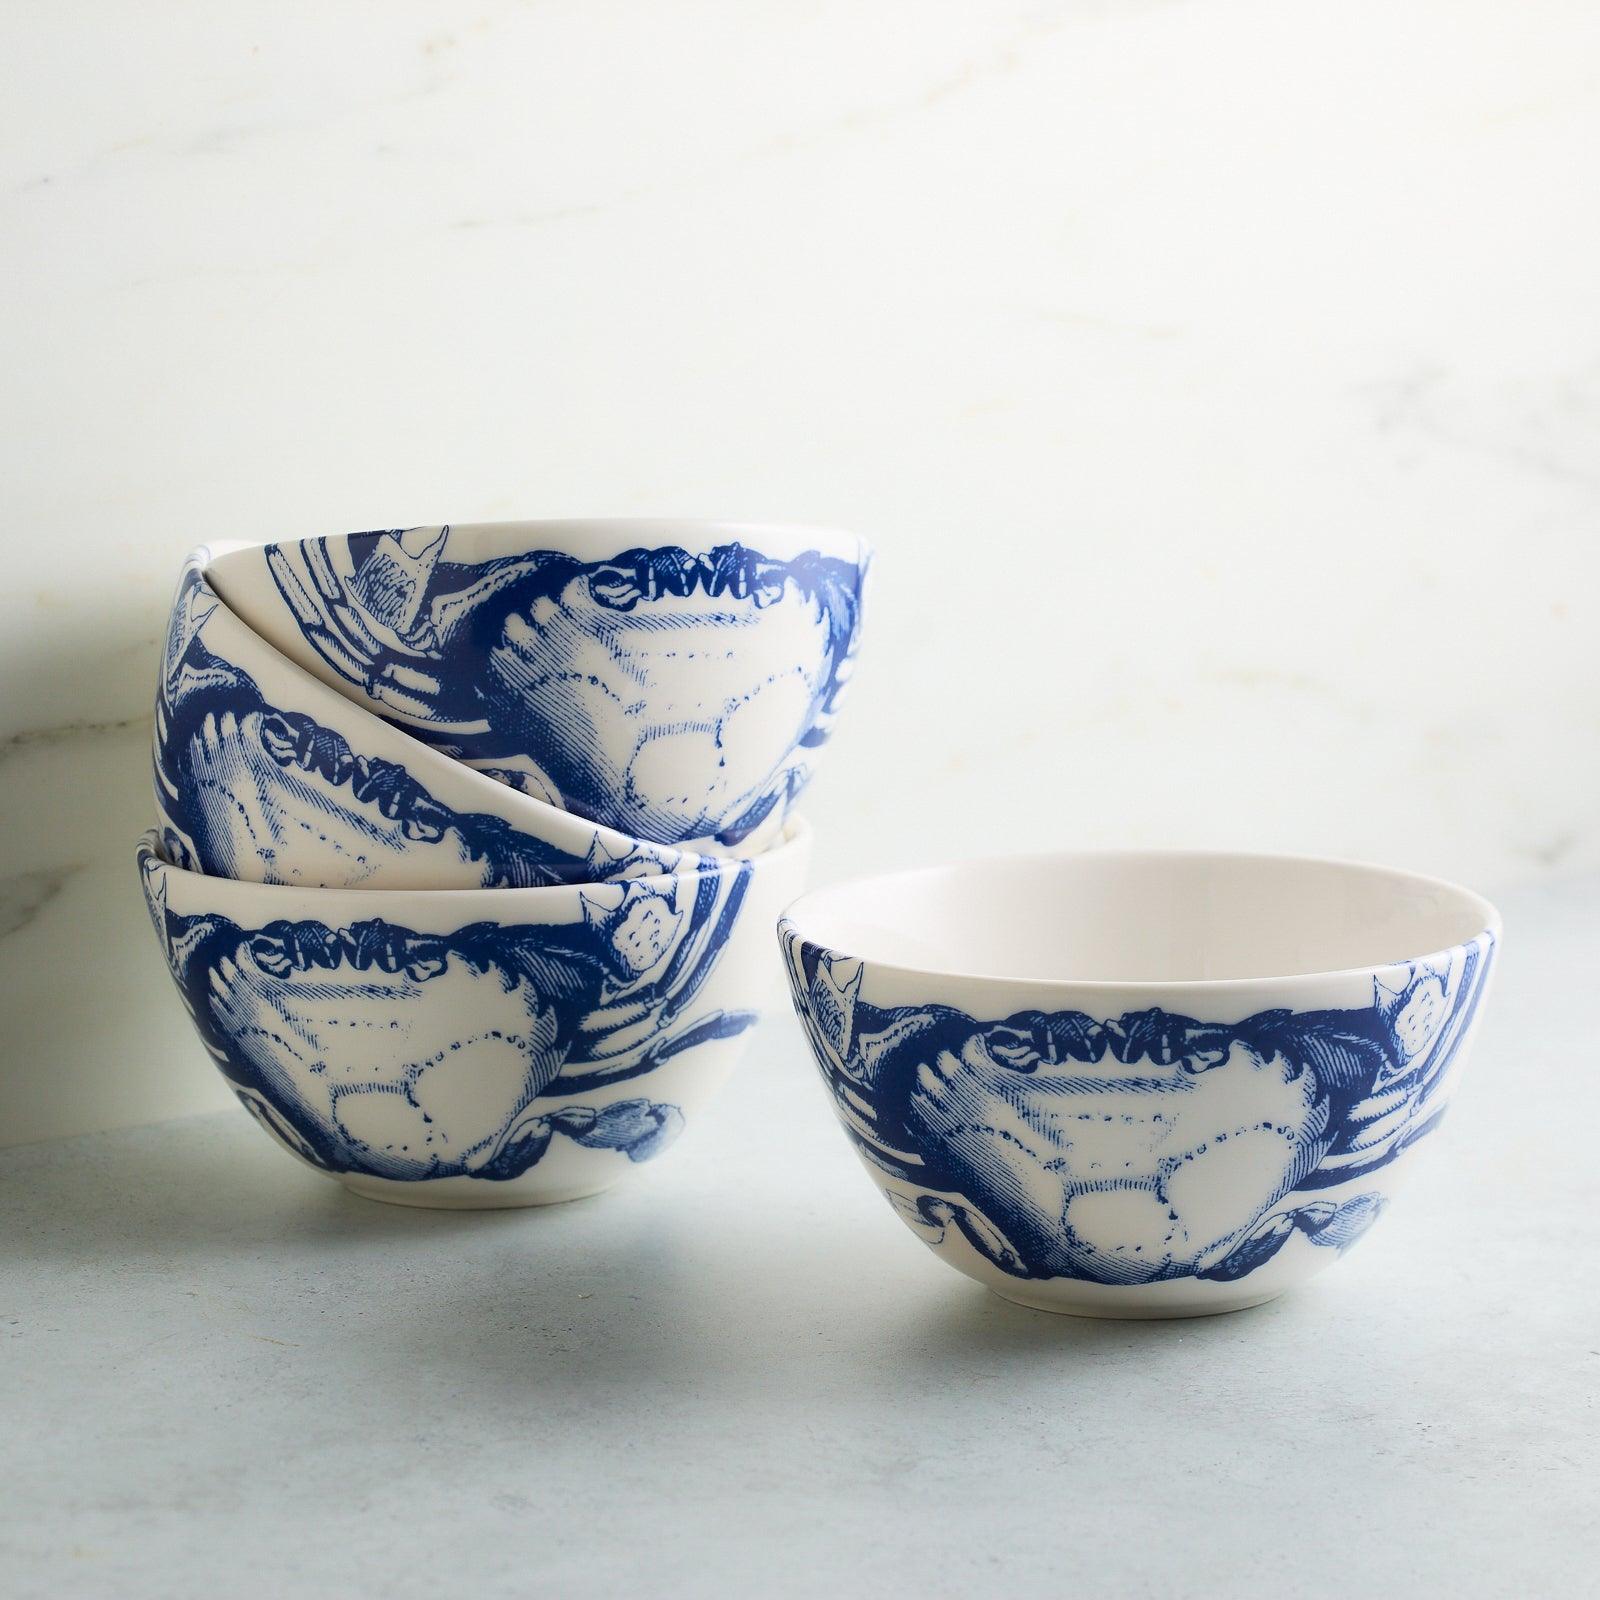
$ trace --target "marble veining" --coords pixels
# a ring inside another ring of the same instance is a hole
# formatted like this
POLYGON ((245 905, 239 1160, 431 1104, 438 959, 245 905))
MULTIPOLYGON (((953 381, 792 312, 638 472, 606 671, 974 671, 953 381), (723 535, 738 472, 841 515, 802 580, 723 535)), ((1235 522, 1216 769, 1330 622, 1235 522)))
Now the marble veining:
POLYGON ((39 728, 30 728, 0 736, 0 763, 31 751, 72 741, 90 740, 95 741, 128 733, 147 725, 150 719, 146 716, 111 720, 71 722, 39 728))
POLYGON ((40 912, 56 898, 77 869, 69 867, 58 869, 41 869, 16 873, 0 878, 0 941, 5 939, 29 925, 40 912))

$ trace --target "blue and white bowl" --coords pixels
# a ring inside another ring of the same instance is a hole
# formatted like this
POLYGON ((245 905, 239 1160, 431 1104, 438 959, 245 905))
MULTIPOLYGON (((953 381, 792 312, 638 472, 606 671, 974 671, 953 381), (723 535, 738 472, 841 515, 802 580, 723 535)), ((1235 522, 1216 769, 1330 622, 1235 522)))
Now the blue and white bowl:
POLYGON ((810 839, 797 821, 784 841, 755 859, 704 862, 691 872, 597 886, 370 893, 254 884, 201 875, 169 864, 154 833, 138 847, 140 877, 164 957, 208 1054, 261 1126, 295 1156, 371 1198, 428 1206, 482 1207, 542 1204, 598 1192, 660 1153, 689 1125, 735 1065, 776 973, 768 940, 777 912, 802 886, 810 839))
POLYGON ((434 747, 529 794, 629 835, 695 850, 752 854, 777 835, 829 735, 855 656, 869 552, 854 535, 775 526, 673 521, 576 521, 427 527, 216 550, 207 578, 241 620, 325 683, 434 747))
POLYGON ((1197 854, 1051 855, 903 874, 815 892, 790 908, 779 925, 794 1001, 839 1121, 897 1215, 947 1262, 1009 1299, 1040 1309, 1113 1317, 1187 1316, 1229 1310, 1266 1301, 1329 1265, 1383 1213, 1414 1149, 1438 1127, 1467 1054, 1501 935, 1495 909, 1470 891, 1406 873, 1309 859, 1197 854))
POLYGON ((209 553, 201 549, 185 566, 171 613, 154 723, 154 785, 165 853, 172 861, 218 877, 304 887, 381 889, 534 887, 559 883, 602 882, 695 869, 700 856, 630 838, 507 787, 421 743, 336 692, 265 643, 221 602, 202 574, 209 553))

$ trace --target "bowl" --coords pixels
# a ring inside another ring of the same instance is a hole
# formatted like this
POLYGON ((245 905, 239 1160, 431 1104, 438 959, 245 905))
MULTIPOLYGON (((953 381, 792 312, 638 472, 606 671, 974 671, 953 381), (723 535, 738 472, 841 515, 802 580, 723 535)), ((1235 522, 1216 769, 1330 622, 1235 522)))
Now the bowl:
POLYGON ((528 887, 577 882, 599 882, 692 869, 701 857, 623 836, 491 780, 415 740, 327 687, 264 642, 223 605, 202 575, 207 553, 201 549, 184 568, 170 619, 155 715, 154 781, 165 855, 180 865, 221 877, 304 887, 378 889, 528 887))
POLYGON ((241 621, 325 683, 439 749, 524 792, 626 834, 701 851, 752 854, 778 833, 829 734, 855 656, 868 549, 856 536, 812 529, 722 522, 624 520, 435 526, 247 547, 216 547, 207 577, 241 621))
POLYGON ((755 859, 705 863, 692 872, 605 885, 489 890, 364 892, 261 885, 203 876, 168 863, 153 833, 137 848, 140 877, 165 959, 206 1050, 249 1112, 287 1150, 366 1197, 424 1206, 489 1207, 551 1203, 603 1190, 667 1148, 731 1072, 778 974, 768 942, 777 912, 802 887, 809 833, 797 819, 777 846, 755 859))
POLYGON ((1268 1301, 1331 1263, 1382 1214, 1414 1150, 1439 1125, 1467 1053, 1499 942, 1498 914, 1471 891, 1401 871, 1304 858, 1214 854, 1050 855, 913 872, 817 891, 787 910, 779 929, 796 1008, 844 1131, 899 1217, 945 1261, 1010 1300, 1045 1310, 1114 1317, 1192 1316, 1268 1301))

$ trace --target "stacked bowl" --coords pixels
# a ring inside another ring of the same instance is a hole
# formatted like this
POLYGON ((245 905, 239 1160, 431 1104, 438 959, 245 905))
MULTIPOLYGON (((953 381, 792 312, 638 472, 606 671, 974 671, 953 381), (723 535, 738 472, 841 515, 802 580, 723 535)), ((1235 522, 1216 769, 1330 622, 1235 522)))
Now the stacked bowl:
POLYGON ((156 702, 154 772, 159 824, 139 845, 140 876, 166 961, 205 1047, 247 1109, 289 1151, 369 1197, 434 1206, 536 1205, 601 1191, 668 1146, 731 1072, 778 971, 769 945, 776 916, 802 889, 810 838, 792 808, 829 733, 855 657, 869 550, 855 537, 810 529, 706 523, 609 521, 435 527, 196 551, 185 567, 172 609, 156 702))

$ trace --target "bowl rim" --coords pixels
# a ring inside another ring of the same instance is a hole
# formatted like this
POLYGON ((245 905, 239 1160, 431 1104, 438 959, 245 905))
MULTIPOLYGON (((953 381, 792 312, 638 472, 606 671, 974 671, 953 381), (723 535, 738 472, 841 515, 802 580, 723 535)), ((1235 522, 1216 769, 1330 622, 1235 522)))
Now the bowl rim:
POLYGON ((328 544, 386 531, 408 532, 418 528, 447 528, 452 535, 504 536, 513 532, 530 536, 529 553, 541 547, 533 541, 539 536, 563 535, 583 539, 613 536, 619 542, 614 554, 653 540, 682 542, 682 536, 722 536, 720 542, 749 543, 765 535, 795 551, 818 548, 823 554, 849 560, 863 569, 870 567, 876 550, 862 534, 834 525, 776 520, 665 516, 566 517, 458 522, 417 522, 386 529, 369 529, 268 540, 213 539, 200 546, 209 553, 203 570, 235 564, 232 558, 272 545, 328 544))
POLYGON ((1453 880, 1355 858, 1304 853, 1181 848, 1060 850, 971 857, 887 873, 871 874, 809 889, 784 909, 779 918, 780 940, 790 931, 805 945, 863 963, 862 968, 903 979, 979 984, 1010 993, 1089 995, 1113 991, 1149 995, 1168 992, 1199 994, 1269 989, 1287 984, 1360 979, 1400 966, 1441 958, 1488 938, 1496 948, 1502 942, 1503 922, 1498 910, 1486 897, 1453 880), (1363 964, 1236 977, 1168 979, 1030 977, 949 967, 923 966, 881 960, 860 952, 838 948, 807 936, 802 920, 819 900, 840 890, 908 883, 915 879, 982 868, 1017 869, 1064 862, 1113 862, 1117 861, 1168 862, 1199 861, 1213 863, 1242 862, 1317 866, 1350 870, 1451 893, 1477 909, 1482 924, 1473 938, 1421 952, 1363 964))
POLYGON ((162 871, 204 886, 222 886, 211 891, 220 899, 260 902, 269 920, 275 915, 269 909, 275 899, 281 903, 277 916, 289 916, 288 901, 311 901, 331 911, 344 906, 368 916, 384 916, 404 902, 436 907, 464 905, 471 897, 484 897, 485 906, 500 914, 514 914, 519 906, 529 903, 555 904, 560 896, 603 895, 640 886, 648 889, 688 878, 720 877, 748 864, 754 872, 777 868, 809 849, 814 833, 809 822, 797 815, 787 818, 782 835, 770 847, 751 856, 691 857, 693 865, 682 871, 608 880, 519 887, 404 888, 336 888, 264 883, 203 873, 173 863, 162 853, 160 829, 152 827, 141 834, 134 853, 141 872, 149 859, 162 871))

